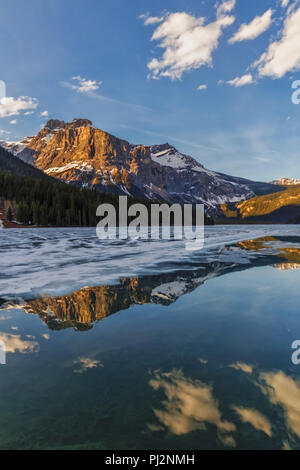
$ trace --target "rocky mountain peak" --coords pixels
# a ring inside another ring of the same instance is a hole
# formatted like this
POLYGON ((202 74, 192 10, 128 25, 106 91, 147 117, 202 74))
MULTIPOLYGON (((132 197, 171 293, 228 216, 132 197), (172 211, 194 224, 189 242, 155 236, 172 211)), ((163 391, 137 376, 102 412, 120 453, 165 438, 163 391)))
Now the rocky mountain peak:
POLYGON ((91 121, 87 119, 81 118, 77 118, 72 121, 73 122, 67 123, 64 121, 53 119, 49 120, 44 127, 45 128, 51 130, 59 129, 72 128, 86 127, 90 127, 93 125, 91 121))
POLYGON ((93 125, 91 121, 87 119, 79 118, 75 118, 69 125, 68 123, 68 127, 74 128, 81 127, 89 127, 93 125))
POLYGON ((66 127, 66 123, 63 121, 58 120, 54 119, 50 119, 52 120, 48 120, 48 121, 44 127, 45 128, 50 129, 48 130, 53 130, 59 128, 64 128, 66 127))

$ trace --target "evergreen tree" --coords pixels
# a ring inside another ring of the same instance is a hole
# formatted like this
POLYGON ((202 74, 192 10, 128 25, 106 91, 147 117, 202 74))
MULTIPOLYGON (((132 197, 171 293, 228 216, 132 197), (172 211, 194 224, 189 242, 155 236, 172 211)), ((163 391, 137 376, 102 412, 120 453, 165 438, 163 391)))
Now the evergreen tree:
POLYGON ((6 218, 8 221, 12 221, 13 217, 12 209, 11 206, 9 206, 6 213, 6 218))

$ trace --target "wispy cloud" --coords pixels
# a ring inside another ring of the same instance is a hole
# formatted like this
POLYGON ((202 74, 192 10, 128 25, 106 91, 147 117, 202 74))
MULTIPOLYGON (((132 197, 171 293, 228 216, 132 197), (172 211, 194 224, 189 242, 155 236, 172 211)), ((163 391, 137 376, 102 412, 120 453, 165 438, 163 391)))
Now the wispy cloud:
POLYGON ((202 91, 206 90, 208 88, 206 84, 201 84, 203 85, 199 85, 197 88, 197 90, 202 91))
POLYGON ((138 17, 143 20, 145 26, 146 25, 150 25, 159 23, 163 21, 164 20, 164 16, 159 17, 155 16, 149 16, 149 14, 143 14, 138 17))
POLYGON ((123 125, 121 127, 135 131, 145 135, 151 136, 162 139, 166 142, 166 141, 170 142, 174 142, 187 146, 200 150, 209 151, 221 151, 222 149, 217 147, 213 145, 208 145, 202 144, 188 140, 187 140, 172 136, 161 133, 135 127, 123 125))
POLYGON ((7 137, 12 133, 3 129, 0 129, 0 137, 7 137))
POLYGON ((235 87, 240 87, 254 83, 254 80, 252 74, 246 74, 240 77, 237 77, 233 79, 226 82, 228 84, 235 87))
POLYGON ((100 81, 93 80, 84 78, 80 76, 76 76, 72 77, 72 80, 76 82, 76 84, 71 85, 73 89, 79 92, 80 93, 89 93, 94 92, 98 90, 102 84, 102 82, 100 81))
POLYGON ((48 117, 49 115, 49 114, 48 110, 46 110, 40 113, 40 117, 48 117))
MULTIPOLYGON (((83 93, 83 94, 88 96, 91 98, 101 101, 119 105, 121 106, 130 107, 137 110, 150 111, 150 108, 147 107, 142 105, 128 102, 120 100, 107 96, 103 95, 92 90, 83 93)), ((62 86, 69 89, 78 91, 71 82, 62 81, 60 84, 62 86)))
POLYGON ((234 35, 234 36, 229 39, 229 43, 233 44, 234 43, 243 41, 248 40, 252 40, 256 38, 266 31, 271 26, 272 22, 272 13, 273 13, 271 9, 268 9, 262 16, 258 16, 253 19, 250 23, 246 24, 242 24, 239 29, 234 35))
POLYGON ((15 119, 14 119, 10 121, 10 124, 14 125, 17 124, 17 120, 15 119))

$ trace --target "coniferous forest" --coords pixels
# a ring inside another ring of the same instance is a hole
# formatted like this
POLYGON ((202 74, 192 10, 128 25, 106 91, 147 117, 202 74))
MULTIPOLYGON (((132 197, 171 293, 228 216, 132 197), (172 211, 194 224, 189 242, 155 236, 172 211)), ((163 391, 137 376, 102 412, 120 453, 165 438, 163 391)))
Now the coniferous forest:
MULTIPOLYGON (((26 225, 59 226, 95 226, 97 222, 96 211, 99 204, 105 203, 109 203, 118 208, 119 195, 104 194, 92 189, 83 189, 50 179, 40 179, 13 174, 9 172, 0 172, 0 197, 12 202, 6 212, 6 216, 7 220, 12 220, 12 212, 16 221, 26 225)), ((132 197, 131 204, 137 202, 132 197)))

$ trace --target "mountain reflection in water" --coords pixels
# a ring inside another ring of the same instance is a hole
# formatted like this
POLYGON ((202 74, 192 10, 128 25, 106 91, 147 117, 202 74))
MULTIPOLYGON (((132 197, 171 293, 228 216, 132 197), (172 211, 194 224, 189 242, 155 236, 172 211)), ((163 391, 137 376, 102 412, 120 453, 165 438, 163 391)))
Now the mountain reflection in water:
POLYGON ((264 237, 255 240, 251 240, 224 247, 222 250, 218 250, 216 257, 219 261, 203 262, 193 269, 171 272, 157 275, 127 278, 121 279, 119 284, 84 288, 67 295, 58 297, 52 296, 46 296, 28 301, 23 307, 27 313, 36 314, 47 324, 50 329, 58 330, 71 327, 84 331, 90 329, 94 323, 122 310, 127 309, 136 304, 141 305, 149 303, 160 304, 167 306, 174 302, 183 295, 193 291, 207 280, 235 271, 248 269, 257 266, 266 266, 270 265, 283 270, 296 269, 300 267, 300 242, 300 237, 264 237))

